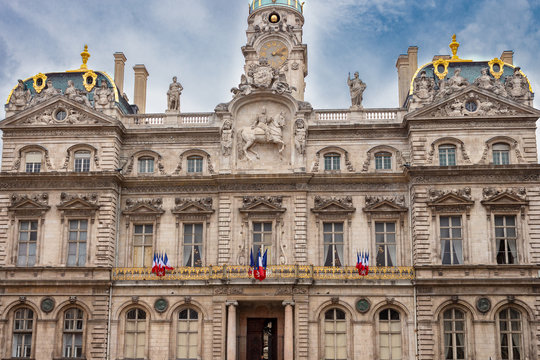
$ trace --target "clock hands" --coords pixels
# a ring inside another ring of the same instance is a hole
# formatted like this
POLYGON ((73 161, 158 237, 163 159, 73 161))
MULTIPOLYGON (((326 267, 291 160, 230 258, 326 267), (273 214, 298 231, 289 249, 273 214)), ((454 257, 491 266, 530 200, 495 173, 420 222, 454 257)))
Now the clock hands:
POLYGON ((272 56, 280 55, 281 56, 285 56, 286 54, 287 49, 284 45, 282 48, 273 52, 272 51, 272 56))

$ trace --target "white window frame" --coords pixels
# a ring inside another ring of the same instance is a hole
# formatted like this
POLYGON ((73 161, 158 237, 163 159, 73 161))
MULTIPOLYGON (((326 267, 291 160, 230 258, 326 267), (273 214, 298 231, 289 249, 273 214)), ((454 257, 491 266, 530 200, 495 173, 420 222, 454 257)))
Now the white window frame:
POLYGON ((511 146, 505 142, 497 142, 492 145, 492 156, 493 162, 491 162, 495 165, 508 165, 512 163, 511 158, 511 146), (506 154, 506 161, 504 161, 503 155, 506 154))
POLYGON ((137 158, 137 166, 138 174, 146 175, 149 174, 153 174, 155 173, 155 169, 156 163, 154 156, 144 155, 137 158), (150 167, 151 164, 151 169, 150 167))
POLYGON ((43 162, 44 155, 42 151, 36 150, 29 150, 24 153, 25 165, 25 172, 28 173, 40 173, 42 168, 43 168, 43 162), (29 162, 28 159, 29 156, 36 156, 36 154, 39 154, 40 160, 39 162, 29 162), (29 170, 29 166, 30 164, 30 168, 29 170))
POLYGON ((16 308, 12 312, 12 320, 10 330, 10 350, 11 358, 15 358, 30 359, 35 357, 36 331, 36 327, 37 317, 36 311, 32 308, 28 306, 21 306, 16 308), (30 342, 30 356, 16 356, 20 354, 15 347, 15 337, 18 333, 23 336, 30 334, 31 339, 30 342), (17 320, 16 316, 18 311, 25 311, 26 316, 28 311, 32 311, 32 329, 27 329, 26 327, 29 317, 24 317, 25 329, 21 329, 20 331, 16 331, 15 326, 17 320))
POLYGON ((439 162, 439 166, 454 166, 458 165, 458 147, 456 144, 450 143, 443 143, 437 146, 437 150, 439 162), (449 150, 451 149, 455 150, 454 151, 454 163, 450 165, 448 149, 449 150), (445 164, 442 164, 441 159, 442 154, 440 149, 445 150, 444 159, 445 164))

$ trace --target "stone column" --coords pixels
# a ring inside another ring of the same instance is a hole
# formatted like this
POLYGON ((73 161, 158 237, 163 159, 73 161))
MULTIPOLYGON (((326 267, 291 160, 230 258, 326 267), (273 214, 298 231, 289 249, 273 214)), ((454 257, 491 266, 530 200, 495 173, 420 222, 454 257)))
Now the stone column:
POLYGON ((236 317, 236 307, 238 306, 238 302, 233 300, 234 301, 226 301, 226 305, 228 306, 227 333, 227 360, 237 360, 237 345, 236 324, 237 320, 236 317))
POLYGON ((288 300, 282 302, 282 304, 285 308, 285 315, 284 338, 284 360, 294 360, 294 342, 293 311, 294 301, 286 301, 288 300))

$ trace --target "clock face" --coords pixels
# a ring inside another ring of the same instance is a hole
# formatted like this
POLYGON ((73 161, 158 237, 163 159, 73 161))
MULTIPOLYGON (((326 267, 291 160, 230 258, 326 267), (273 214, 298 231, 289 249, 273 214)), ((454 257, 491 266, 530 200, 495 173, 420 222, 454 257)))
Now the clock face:
POLYGON ((274 68, 278 68, 287 60, 288 56, 288 49, 286 45, 280 41, 275 40, 271 40, 264 43, 261 47, 259 52, 259 56, 267 59, 270 66, 274 68))

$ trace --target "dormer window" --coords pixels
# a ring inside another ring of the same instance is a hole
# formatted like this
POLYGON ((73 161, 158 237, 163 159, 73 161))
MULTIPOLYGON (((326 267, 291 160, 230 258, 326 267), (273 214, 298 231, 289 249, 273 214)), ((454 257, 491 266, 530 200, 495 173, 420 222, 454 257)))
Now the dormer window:
POLYGON ((189 156, 187 159, 187 172, 191 174, 201 174, 203 171, 203 157, 196 155, 192 155, 194 156, 189 156))
POLYGON ((155 172, 154 171, 154 158, 152 157, 147 156, 143 157, 138 158, 138 172, 141 173, 146 174, 155 172))
POLYGON ((442 166, 455 166, 456 164, 456 146, 451 144, 445 144, 439 146, 439 165, 442 166))
POLYGON ((74 171, 77 172, 89 172, 90 170, 90 158, 91 154, 90 151, 84 150, 80 150, 82 151, 76 151, 74 155, 74 171))
POLYGON ((340 165, 341 155, 337 153, 329 153, 324 155, 324 167, 325 171, 336 171, 340 170, 340 165))
POLYGON ((504 143, 497 143, 493 145, 493 164, 496 165, 506 165, 510 164, 510 147, 508 144, 504 143))
POLYGON ((375 154, 375 166, 376 170, 391 170, 392 166, 392 154, 388 152, 380 152, 375 154))
POLYGON ((39 173, 41 169, 42 159, 42 153, 37 151, 30 151, 32 152, 27 152, 25 156, 25 171, 28 173, 39 173))

